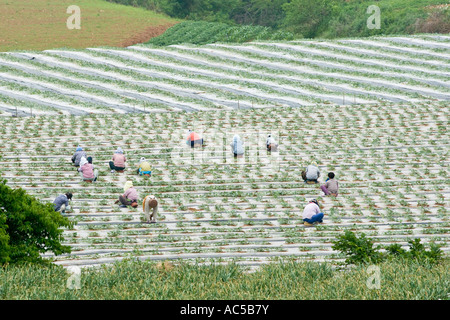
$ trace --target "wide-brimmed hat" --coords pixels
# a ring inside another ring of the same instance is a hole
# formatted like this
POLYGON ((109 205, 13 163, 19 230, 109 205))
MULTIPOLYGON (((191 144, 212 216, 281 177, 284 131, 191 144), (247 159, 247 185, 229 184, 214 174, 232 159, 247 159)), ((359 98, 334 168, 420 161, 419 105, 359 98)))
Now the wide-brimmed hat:
POLYGON ((151 208, 155 208, 158 204, 157 200, 155 199, 151 199, 149 202, 149 207, 151 208))

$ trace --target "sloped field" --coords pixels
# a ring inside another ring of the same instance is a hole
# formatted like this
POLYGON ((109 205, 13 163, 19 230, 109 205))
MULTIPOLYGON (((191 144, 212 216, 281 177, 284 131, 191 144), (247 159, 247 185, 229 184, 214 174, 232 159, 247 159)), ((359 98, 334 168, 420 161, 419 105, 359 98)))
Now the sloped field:
POLYGON ((12 117, 1 117, 1 171, 10 186, 20 186, 40 199, 51 202, 57 195, 70 190, 74 193, 73 210, 69 217, 78 222, 74 229, 65 231, 66 243, 73 247, 72 255, 57 256, 55 263, 65 265, 94 265, 131 257, 157 260, 174 259, 236 261, 252 267, 282 257, 320 261, 339 261, 343 258, 331 249, 331 241, 348 229, 365 233, 378 244, 398 243, 406 247, 408 240, 418 237, 425 243, 434 241, 442 245, 447 254, 450 247, 448 213, 450 200, 449 183, 449 109, 445 102, 424 102, 406 104, 335 106, 330 105, 246 110, 114 115, 12 117), (127 180, 132 180, 142 198, 148 194, 155 194, 160 200, 160 213, 157 224, 144 224, 142 209, 120 208, 114 204, 127 180), (300 172, 311 162, 317 162, 322 172, 321 183, 329 171, 335 172, 340 184, 340 195, 336 198, 323 197, 318 185, 304 184, 300 172), (83 182, 69 160, 78 144, 82 145, 100 172, 99 181, 93 184, 83 182), (309 198, 318 198, 326 215, 324 224, 311 228, 304 227, 301 218, 302 211, 309 198), (128 159, 128 169, 123 173, 111 173, 107 164, 118 145, 123 148, 128 159), (204 135, 207 146, 203 149, 192 150, 183 142, 188 127, 204 135), (246 154, 244 158, 234 159, 228 146, 235 132, 245 138, 246 154), (142 156, 152 161, 154 171, 151 178, 136 176, 134 166, 142 156), (267 154, 264 148, 267 133, 272 133, 280 143, 279 153, 267 154))
POLYGON ((388 103, 392 102, 449 101, 450 45, 448 36, 422 36, 412 37, 393 37, 328 41, 256 42, 243 45, 215 44, 201 46, 177 45, 162 48, 138 45, 122 49, 110 48, 95 48, 83 50, 48 50, 41 52, 12 52, 0 54, 0 111, 4 115, 51 114, 66 114, 81 115, 95 113, 115 113, 177 111, 223 110, 288 106, 293 107, 323 105, 339 105, 388 103))
POLYGON ((408 240, 416 237, 441 244, 447 254, 450 247, 448 214, 450 193, 449 187, 449 36, 395 37, 328 41, 256 42, 243 45, 218 44, 201 46, 181 45, 159 48, 141 45, 123 49, 51 50, 40 52, 13 52, 0 54, 1 172, 11 186, 20 186, 43 201, 51 202, 56 196, 69 190, 74 193, 72 219, 78 222, 73 230, 65 230, 66 243, 72 246, 72 254, 56 257, 55 263, 65 265, 94 265, 131 257, 142 259, 234 260, 252 266, 281 258, 339 261, 343 258, 331 249, 334 238, 348 229, 365 233, 379 244, 399 243, 406 246, 408 240), (160 213, 157 224, 144 224, 141 207, 123 209, 114 204, 127 180, 132 180, 142 198, 152 193, 160 199, 160 213), (300 172, 311 162, 316 162, 321 170, 323 183, 329 170, 335 172, 341 188, 338 198, 323 197, 318 185, 304 184, 300 172), (94 159, 94 164, 101 172, 96 184, 83 183, 69 160, 79 143, 94 159), (312 228, 303 227, 301 214, 309 198, 319 198, 325 214, 325 224, 312 228), (111 173, 107 164, 118 146, 123 148, 128 159, 128 169, 123 173, 111 173), (189 128, 201 133, 206 141, 206 148, 191 150, 183 141, 189 128), (245 139, 246 156, 235 160, 228 146, 236 132, 245 139), (151 160, 153 171, 151 179, 136 176, 134 166, 142 156, 151 160), (281 145, 278 153, 267 154, 264 143, 268 133, 272 133, 281 145))

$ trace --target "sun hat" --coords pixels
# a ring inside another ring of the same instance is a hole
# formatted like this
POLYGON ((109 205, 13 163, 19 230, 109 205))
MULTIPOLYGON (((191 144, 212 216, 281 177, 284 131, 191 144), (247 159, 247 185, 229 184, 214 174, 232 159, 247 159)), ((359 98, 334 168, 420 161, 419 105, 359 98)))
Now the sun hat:
POLYGON ((133 185, 131 181, 127 181, 124 185, 124 192, 125 192, 131 187, 133 187, 133 185))
POLYGON ((155 208, 158 204, 157 200, 155 199, 151 199, 149 203, 149 207, 151 208, 155 208))

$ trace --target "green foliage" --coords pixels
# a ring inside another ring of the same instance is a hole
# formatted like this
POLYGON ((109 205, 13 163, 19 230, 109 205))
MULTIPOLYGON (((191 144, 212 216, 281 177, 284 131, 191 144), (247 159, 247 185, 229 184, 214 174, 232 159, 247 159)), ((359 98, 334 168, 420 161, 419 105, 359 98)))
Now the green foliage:
POLYGON ((443 252, 436 243, 430 243, 430 250, 428 251, 418 238, 408 241, 410 247, 409 250, 405 250, 398 244, 392 244, 385 247, 386 253, 377 251, 383 247, 379 245, 375 248, 373 242, 362 233, 360 237, 356 236, 353 232, 346 230, 344 234, 337 237, 333 244, 332 248, 345 254, 349 257, 344 261, 348 264, 366 264, 370 263, 374 264, 379 263, 387 259, 399 258, 409 260, 414 260, 423 263, 429 263, 433 264, 442 261, 443 252))
POLYGON ((261 26, 233 26, 225 23, 209 22, 203 21, 193 22, 190 21, 177 24, 167 30, 163 35, 152 39, 147 43, 155 45, 162 46, 186 43, 201 45, 209 43, 221 42, 226 43, 240 43, 255 40, 293 40, 293 34, 288 32, 279 31, 275 31, 270 28, 261 26))
MULTIPOLYGON (((231 26, 236 24, 240 25, 269 27, 272 33, 277 30, 281 32, 288 32, 298 37, 312 38, 317 37, 329 38, 344 37, 356 37, 393 34, 408 34, 428 32, 448 33, 450 29, 450 10, 434 7, 448 2, 444 0, 380 0, 375 2, 364 0, 233 0, 110 0, 107 1, 142 7, 147 9, 166 14, 172 17, 197 21, 202 21, 226 23, 231 26), (366 11, 371 4, 380 7, 381 21, 381 29, 368 29, 366 20, 371 16, 366 11)), ((211 32, 209 37, 221 39, 205 43, 211 43, 215 41, 228 41, 224 36, 220 37, 211 32)), ((194 41, 188 30, 186 40, 178 43, 194 41)), ((204 44, 208 36, 206 32, 204 39, 198 42, 204 44)), ((185 25, 194 28, 196 25, 185 25)), ((286 40, 285 36, 279 39, 286 40)))
POLYGON ((431 263, 435 263, 439 262, 442 258, 443 253, 439 246, 434 243, 430 244, 430 249, 431 250, 427 251, 422 243, 420 243, 420 239, 416 238, 416 239, 407 241, 410 247, 409 250, 405 250, 398 244, 392 244, 386 247, 387 252, 394 256, 401 257, 407 259, 411 259, 419 261, 423 261, 431 263))
POLYGON ((370 239, 366 238, 366 236, 363 232, 359 238, 352 232, 346 229, 344 235, 338 236, 337 240, 333 241, 332 249, 337 250, 347 255, 346 263, 350 264, 371 263, 378 263, 384 259, 381 253, 376 250, 380 248, 380 246, 374 248, 373 243, 370 239))
POLYGON ((294 0, 283 5, 283 8, 286 13, 286 18, 284 22, 284 27, 296 34, 300 34, 307 38, 313 38, 317 36, 321 30, 325 28, 329 18, 333 1, 325 0, 318 0, 314 1, 306 0, 294 0))
POLYGON ((7 232, 7 228, 6 221, 7 220, 6 213, 3 208, 0 208, 0 264, 3 264, 9 262, 10 258, 9 257, 9 252, 10 248, 8 242, 9 244, 9 236, 7 232))
POLYGON ((27 261, 34 262, 43 261, 39 254, 51 251, 57 255, 63 253, 70 253, 70 247, 60 244, 63 240, 61 227, 69 227, 73 224, 59 213, 54 211, 52 204, 45 204, 33 197, 29 195, 21 188, 13 189, 6 185, 6 180, 0 181, 0 206, 2 211, 0 213, 0 241, 1 245, 0 254, 0 263, 4 263, 9 262, 13 263, 27 261))

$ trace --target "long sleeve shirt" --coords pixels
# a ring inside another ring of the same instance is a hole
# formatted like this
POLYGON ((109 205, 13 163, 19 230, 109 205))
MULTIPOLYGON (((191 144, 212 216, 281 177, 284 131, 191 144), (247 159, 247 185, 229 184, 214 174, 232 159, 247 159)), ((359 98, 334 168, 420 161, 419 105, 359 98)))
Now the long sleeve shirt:
POLYGON ((134 187, 131 187, 127 189, 123 195, 125 198, 133 201, 137 201, 138 198, 137 191, 134 187))
POLYGON ((86 163, 77 170, 83 173, 83 178, 88 179, 93 179, 94 177, 94 167, 92 164, 88 163, 86 163))
POLYGON ((126 157, 122 154, 118 153, 115 153, 112 158, 113 162, 114 162, 114 166, 121 168, 125 168, 126 157))
POLYGON ((81 158, 84 156, 86 159, 87 157, 87 155, 85 151, 76 151, 72 157, 72 161, 74 162, 74 165, 79 166, 81 158))
POLYGON ((307 167, 306 174, 306 178, 309 180, 317 180, 319 178, 320 174, 319 170, 316 166, 310 165, 307 167))
POLYGON ((319 213, 320 213, 320 209, 318 205, 312 202, 305 206, 302 217, 304 219, 311 219, 311 217, 319 213))
POLYGON ((65 204, 67 208, 68 204, 69 206, 69 201, 66 195, 60 195, 54 200, 53 205, 54 203, 54 209, 55 211, 59 211, 62 205, 65 204))
POLYGON ((334 178, 327 181, 326 181, 325 185, 328 191, 332 193, 338 193, 338 181, 334 178))

